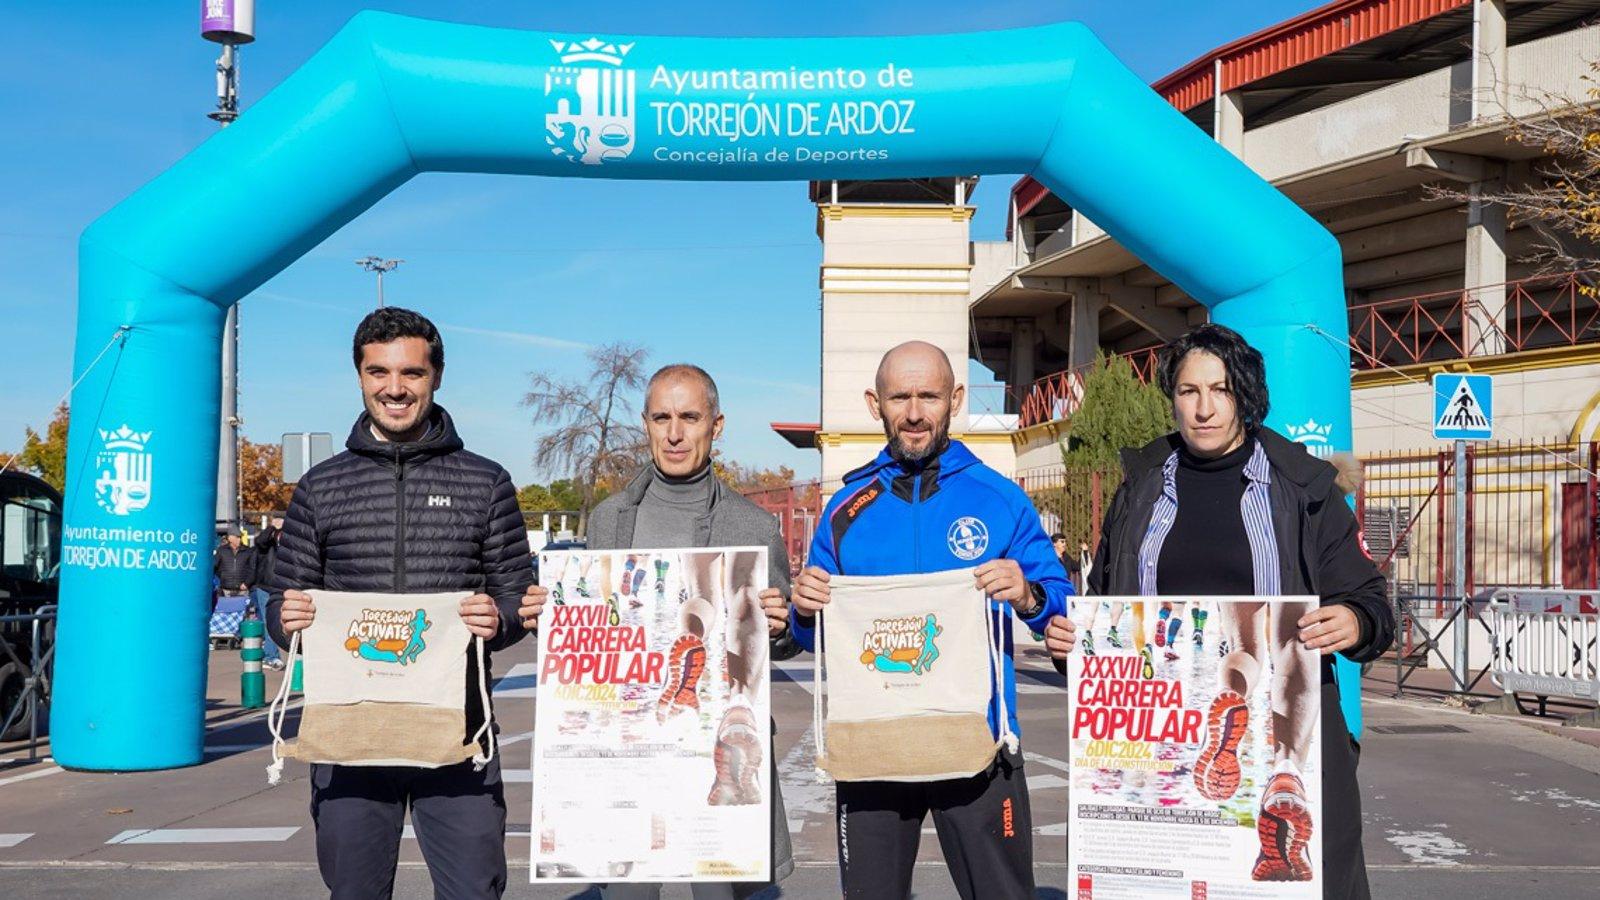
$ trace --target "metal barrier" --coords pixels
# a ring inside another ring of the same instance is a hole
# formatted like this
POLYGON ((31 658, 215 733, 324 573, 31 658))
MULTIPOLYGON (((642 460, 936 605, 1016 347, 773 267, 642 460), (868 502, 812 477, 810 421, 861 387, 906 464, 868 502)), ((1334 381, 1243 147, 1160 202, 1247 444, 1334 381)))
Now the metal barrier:
POLYGON ((0 626, 27 624, 29 628, 28 662, 21 659, 10 641, 0 638, 0 666, 10 661, 26 672, 21 693, 8 710, 0 706, 0 735, 5 735, 24 713, 29 723, 28 758, 30 762, 36 761, 39 743, 40 703, 48 698, 51 666, 55 649, 53 641, 49 648, 43 648, 43 634, 46 623, 55 621, 57 609, 56 605, 47 605, 32 613, 0 616, 0 626))
POLYGON ((1396 639, 1392 651, 1395 664, 1394 698, 1401 697, 1412 675, 1427 666, 1431 655, 1451 678, 1450 693, 1469 694, 1490 672, 1492 663, 1474 669, 1469 663, 1463 670, 1452 652, 1456 632, 1470 630, 1473 622, 1489 630, 1484 610, 1488 598, 1485 594, 1469 598, 1398 594, 1392 600, 1396 624, 1396 639))
MULTIPOLYGON (((1600 704, 1600 597, 1598 592, 1511 588, 1494 591, 1488 611, 1493 651, 1490 679, 1505 692, 1501 706, 1523 712, 1516 693, 1534 694, 1539 703, 1539 714, 1544 715, 1547 698, 1555 697, 1600 704)), ((1569 724, 1600 727, 1600 709, 1568 719, 1569 724)))

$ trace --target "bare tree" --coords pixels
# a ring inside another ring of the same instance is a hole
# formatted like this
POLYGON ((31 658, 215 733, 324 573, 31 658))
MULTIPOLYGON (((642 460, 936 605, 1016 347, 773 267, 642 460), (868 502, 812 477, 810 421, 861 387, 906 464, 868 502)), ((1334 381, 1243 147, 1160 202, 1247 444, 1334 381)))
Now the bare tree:
POLYGON ((636 345, 617 343, 594 348, 587 354, 591 367, 588 378, 564 383, 547 373, 530 373, 530 387, 521 404, 530 410, 533 424, 551 428, 537 440, 534 464, 547 472, 569 475, 580 488, 581 500, 577 533, 586 534, 587 516, 595 503, 596 486, 602 482, 624 479, 639 467, 644 454, 645 436, 636 421, 630 398, 643 388, 645 379, 642 367, 649 350, 636 345))
MULTIPOLYGON (((1507 139, 1540 151, 1542 158, 1531 166, 1526 180, 1502 182, 1502 186, 1465 190, 1449 183, 1425 186, 1424 195, 1429 199, 1443 199, 1462 203, 1477 202, 1502 206, 1513 223, 1529 226, 1540 239, 1527 259, 1545 273, 1582 272, 1600 267, 1600 105, 1600 62, 1590 62, 1586 82, 1585 99, 1523 89, 1516 98, 1532 108, 1527 112, 1514 112, 1496 98, 1496 112, 1510 122, 1507 139)), ((1596 290, 1593 278, 1584 277, 1582 290, 1594 297, 1596 290)))

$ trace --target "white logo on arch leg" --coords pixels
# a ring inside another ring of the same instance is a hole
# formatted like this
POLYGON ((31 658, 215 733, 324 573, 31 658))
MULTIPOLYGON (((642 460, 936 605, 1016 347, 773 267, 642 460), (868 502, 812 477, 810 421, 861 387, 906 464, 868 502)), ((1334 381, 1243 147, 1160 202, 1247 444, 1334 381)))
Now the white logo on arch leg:
POLYGON ((547 142, 553 154, 575 163, 594 165, 624 159, 631 153, 635 143, 636 71, 621 68, 623 59, 634 47, 634 43, 618 44, 591 38, 582 42, 550 41, 564 65, 550 67, 545 77, 545 96, 554 101, 554 110, 545 116, 547 142), (577 63, 601 63, 600 67, 581 65, 577 63))
POLYGON ((150 501, 154 459, 146 450, 152 432, 136 432, 124 425, 115 431, 98 431, 103 445, 96 458, 95 496, 98 506, 114 515, 125 516, 147 507, 150 501))
POLYGON ((954 520, 947 533, 947 543, 952 553, 958 558, 964 560, 972 560, 978 558, 986 551, 989 543, 989 536, 986 525, 976 517, 966 516, 954 520))
POLYGON ((1330 441, 1332 425, 1319 424, 1312 417, 1303 425, 1289 425, 1287 429, 1289 438, 1293 441, 1304 445, 1311 454, 1324 459, 1333 453, 1333 447, 1330 441))

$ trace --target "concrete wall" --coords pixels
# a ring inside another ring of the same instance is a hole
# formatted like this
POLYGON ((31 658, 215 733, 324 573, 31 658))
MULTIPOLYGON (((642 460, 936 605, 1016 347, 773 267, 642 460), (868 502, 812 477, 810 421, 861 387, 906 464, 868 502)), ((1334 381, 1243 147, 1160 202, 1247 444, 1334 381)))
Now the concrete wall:
POLYGON ((1017 472, 1024 473, 1033 470, 1062 468, 1062 459, 1059 438, 1060 422, 1051 422, 1018 434, 1019 444, 1014 444, 1015 467, 1017 472))
POLYGON ((973 241, 971 245, 971 268, 969 284, 969 303, 981 297, 998 282, 1009 277, 1018 266, 1018 261, 1013 259, 1016 249, 1011 241, 973 241))
MULTIPOLYGON (((881 424, 872 418, 864 400, 883 354, 898 343, 914 339, 926 340, 945 350, 961 383, 967 373, 969 280, 972 267, 969 226, 972 208, 940 205, 843 205, 818 207, 822 242, 822 384, 820 441, 824 492, 836 489, 843 474, 871 459, 883 443, 881 424)), ((968 418, 964 410, 952 419, 952 432, 959 434, 967 431, 968 418)))
MULTIPOLYGON (((1453 66, 1403 81, 1350 99, 1245 132, 1243 160, 1264 178, 1270 180, 1317 169, 1401 144, 1407 134, 1432 137, 1469 123, 1471 62, 1464 61, 1453 66)), ((1580 79, 1589 71, 1585 61, 1600 58, 1600 26, 1593 26, 1510 47, 1508 51, 1513 114, 1537 111, 1538 104, 1524 97, 1557 94, 1584 100, 1588 84, 1580 79)))

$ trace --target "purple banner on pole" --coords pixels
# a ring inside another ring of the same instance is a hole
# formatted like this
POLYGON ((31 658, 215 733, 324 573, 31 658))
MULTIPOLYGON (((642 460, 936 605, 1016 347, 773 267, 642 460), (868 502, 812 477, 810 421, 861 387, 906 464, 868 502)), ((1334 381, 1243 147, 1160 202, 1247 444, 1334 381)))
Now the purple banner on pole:
POLYGON ((234 0, 201 0, 202 14, 202 33, 221 32, 232 32, 234 25, 234 0))
POLYGON ((200 0, 202 37, 216 42, 240 44, 252 42, 254 35, 253 8, 255 0, 200 0))

